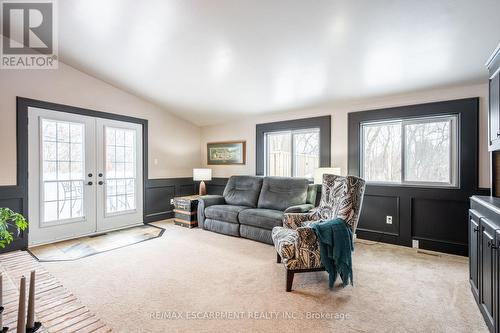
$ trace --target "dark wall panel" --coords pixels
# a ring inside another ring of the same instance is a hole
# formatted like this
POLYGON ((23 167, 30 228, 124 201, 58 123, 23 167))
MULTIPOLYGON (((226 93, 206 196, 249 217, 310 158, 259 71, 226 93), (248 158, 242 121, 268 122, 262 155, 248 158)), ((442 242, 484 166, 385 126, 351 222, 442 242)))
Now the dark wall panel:
POLYGON ((151 179, 146 181, 145 191, 146 191, 145 197, 146 199, 144 205, 144 221, 145 223, 156 221, 173 217, 173 211, 174 207, 170 203, 173 198, 177 196, 183 196, 195 194, 196 186, 192 178, 167 178, 165 179, 151 179))
POLYGON ((170 205, 170 201, 175 195, 175 188, 174 184, 169 186, 157 187, 147 188, 147 200, 144 207, 146 211, 146 218, 151 218, 151 217, 163 214, 170 212, 174 208, 170 205))
POLYGON ((358 226, 358 230, 375 232, 399 236, 399 198, 395 197, 374 195, 365 195, 363 202, 363 208, 358 226), (386 224, 386 216, 392 216, 392 224, 386 224))
POLYGON ((412 235, 416 239, 446 242, 463 245, 466 245, 468 241, 467 219, 469 206, 468 201, 440 200, 432 199, 425 199, 413 198, 411 207, 412 213, 412 235))
POLYGON ((212 181, 206 182, 207 189, 207 193, 209 194, 222 195, 228 180, 228 178, 214 178, 212 181))

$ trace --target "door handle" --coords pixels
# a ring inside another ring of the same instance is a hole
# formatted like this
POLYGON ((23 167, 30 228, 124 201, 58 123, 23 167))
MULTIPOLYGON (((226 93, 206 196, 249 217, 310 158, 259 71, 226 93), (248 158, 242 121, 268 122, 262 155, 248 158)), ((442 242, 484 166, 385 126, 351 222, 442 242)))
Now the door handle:
POLYGON ((99 181, 98 183, 99 185, 103 185, 105 183, 103 181, 99 181))
POLYGON ((87 185, 92 186, 93 184, 92 180, 91 182, 90 180, 87 184, 87 185))
POLYGON ((478 227, 474 227, 473 230, 474 232, 478 232, 479 230, 479 228, 478 227))
POLYGON ((499 249, 498 248, 498 246, 496 246, 490 241, 488 241, 488 247, 492 249, 493 250, 499 249))

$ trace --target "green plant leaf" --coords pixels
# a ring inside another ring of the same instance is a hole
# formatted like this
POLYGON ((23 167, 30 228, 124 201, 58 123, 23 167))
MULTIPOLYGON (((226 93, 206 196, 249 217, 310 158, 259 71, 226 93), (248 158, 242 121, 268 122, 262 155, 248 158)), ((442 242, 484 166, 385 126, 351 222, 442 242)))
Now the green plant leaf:
POLYGON ((0 248, 4 248, 13 241, 13 233, 9 231, 9 227, 14 228, 17 232, 17 236, 23 231, 27 229, 28 223, 24 216, 11 210, 11 209, 4 207, 0 209, 0 248))

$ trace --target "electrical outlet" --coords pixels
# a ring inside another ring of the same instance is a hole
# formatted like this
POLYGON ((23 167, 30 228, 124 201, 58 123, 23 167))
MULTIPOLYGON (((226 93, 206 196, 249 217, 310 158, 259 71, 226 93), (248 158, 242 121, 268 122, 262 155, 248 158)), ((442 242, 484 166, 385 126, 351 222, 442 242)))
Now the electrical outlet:
POLYGON ((419 247, 419 240, 417 240, 413 239, 412 242, 412 247, 416 249, 420 248, 419 247))
POLYGON ((386 223, 388 224, 392 224, 392 216, 386 216, 386 223))
POLYGON ((172 199, 174 198, 170 199, 170 204, 173 205, 174 203, 174 199, 172 199))

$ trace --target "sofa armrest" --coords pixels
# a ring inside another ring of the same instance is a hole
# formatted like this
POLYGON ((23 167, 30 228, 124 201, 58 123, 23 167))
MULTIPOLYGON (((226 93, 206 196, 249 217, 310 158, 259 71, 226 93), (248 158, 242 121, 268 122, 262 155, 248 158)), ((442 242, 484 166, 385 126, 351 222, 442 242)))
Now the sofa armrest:
POLYGON ((198 199, 197 218, 199 227, 204 228, 205 212, 205 208, 215 205, 222 205, 226 203, 224 197, 220 195, 205 195, 207 196, 202 196, 198 199))
POLYGON ((294 230, 284 227, 274 227, 272 231, 272 237, 277 252, 280 256, 284 265, 289 269, 299 269, 316 268, 321 267, 321 262, 319 246, 314 230, 311 227, 308 226, 304 227, 300 227, 294 230))
POLYGON ((311 204, 300 204, 302 205, 297 205, 288 207, 284 212, 285 213, 306 213, 315 207, 311 204))
POLYGON ((273 242, 277 252, 280 256, 286 265, 286 261, 294 259, 296 256, 296 250, 298 246, 298 240, 299 234, 294 230, 288 228, 280 227, 274 227, 272 230, 272 236, 273 242))
POLYGON ((284 227, 292 229, 296 229, 302 226, 307 222, 319 220, 319 216, 313 209, 307 213, 285 213, 283 219, 283 225, 284 227))

